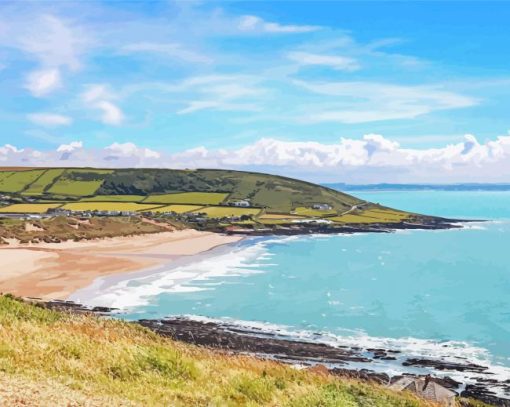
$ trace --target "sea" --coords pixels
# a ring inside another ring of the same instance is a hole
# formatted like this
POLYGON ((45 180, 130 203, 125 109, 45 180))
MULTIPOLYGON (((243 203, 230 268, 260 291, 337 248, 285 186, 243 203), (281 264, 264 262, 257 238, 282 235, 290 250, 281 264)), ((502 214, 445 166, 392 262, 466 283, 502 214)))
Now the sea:
MULTIPOLYGON (((409 357, 430 357, 453 362, 474 363, 489 367, 486 378, 510 379, 510 191, 364 191, 350 193, 366 200, 413 212, 474 221, 463 224, 461 229, 429 231, 415 230, 380 233, 249 238, 233 245, 220 247, 206 254, 147 273, 109 277, 96 281, 92 286, 78 292, 71 298, 88 304, 119 307, 119 317, 131 320, 146 318, 161 318, 178 315, 205 320, 221 321, 276 333, 281 337, 322 342, 337 346, 357 346, 398 350, 409 357)), ((413 370, 393 361, 381 361, 363 368, 397 374, 413 370)), ((455 371, 434 372, 469 382, 474 374, 455 371)))

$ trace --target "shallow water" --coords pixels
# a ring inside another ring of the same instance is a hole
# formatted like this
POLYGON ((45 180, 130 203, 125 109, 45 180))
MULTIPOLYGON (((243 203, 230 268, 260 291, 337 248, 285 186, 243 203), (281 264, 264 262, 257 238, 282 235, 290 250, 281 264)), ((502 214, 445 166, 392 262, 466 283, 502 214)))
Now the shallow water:
POLYGON ((364 341, 375 346, 389 346, 420 355, 448 354, 466 357, 470 360, 510 367, 510 271, 508 251, 510 232, 510 192, 464 192, 406 191, 402 192, 364 192, 357 195, 369 200, 406 210, 450 217, 491 219, 491 222, 469 224, 463 230, 431 231, 405 231, 389 234, 368 234, 280 238, 274 239, 250 239, 195 262, 129 281, 118 281, 87 299, 88 303, 127 307, 123 316, 128 319, 153 318, 183 314, 248 321, 261 321, 285 328, 289 332, 312 337, 313 332, 322 332, 322 338, 357 342, 364 341))

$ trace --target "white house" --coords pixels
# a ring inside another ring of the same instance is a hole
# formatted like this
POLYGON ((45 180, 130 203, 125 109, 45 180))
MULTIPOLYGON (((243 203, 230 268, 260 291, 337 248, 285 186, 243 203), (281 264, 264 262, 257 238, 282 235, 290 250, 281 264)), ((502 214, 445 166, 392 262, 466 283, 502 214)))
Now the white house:
POLYGON ((324 211, 331 210, 332 208, 332 206, 328 204, 324 203, 317 203, 312 205, 312 209, 324 211))
POLYGON ((239 200, 231 202, 230 201, 229 205, 239 207, 249 207, 250 205, 250 201, 248 200, 239 200))

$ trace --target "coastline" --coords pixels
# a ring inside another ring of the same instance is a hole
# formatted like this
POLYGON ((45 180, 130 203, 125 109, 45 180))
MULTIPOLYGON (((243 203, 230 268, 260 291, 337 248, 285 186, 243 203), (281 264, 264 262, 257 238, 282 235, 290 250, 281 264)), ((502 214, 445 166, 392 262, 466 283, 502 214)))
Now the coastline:
POLYGON ((211 232, 203 232, 192 229, 176 231, 75 242, 71 241, 56 243, 23 244, 12 242, 7 246, 0 247, 0 261, 8 272, 1 273, 0 282, 0 292, 25 297, 32 297, 44 299, 65 299, 78 290, 88 286, 101 277, 154 269, 188 256, 193 256, 223 245, 237 242, 243 238, 239 236, 228 236, 211 232))

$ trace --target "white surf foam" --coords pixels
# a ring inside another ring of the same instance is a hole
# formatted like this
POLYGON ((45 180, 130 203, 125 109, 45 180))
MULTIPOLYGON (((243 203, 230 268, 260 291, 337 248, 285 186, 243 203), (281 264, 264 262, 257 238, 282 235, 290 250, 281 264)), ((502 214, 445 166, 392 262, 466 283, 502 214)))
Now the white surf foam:
POLYGON ((270 261, 272 255, 266 251, 266 244, 270 243, 277 244, 283 243, 284 239, 259 240, 253 244, 244 244, 232 247, 229 251, 216 253, 193 257, 189 263, 175 266, 171 264, 165 267, 143 273, 139 273, 97 279, 92 285, 73 294, 69 299, 90 306, 103 306, 117 308, 122 310, 150 304, 153 299, 162 293, 193 292, 214 289, 210 286, 193 284, 193 282, 208 280, 213 278, 236 276, 263 272, 264 268, 274 266, 270 261))

